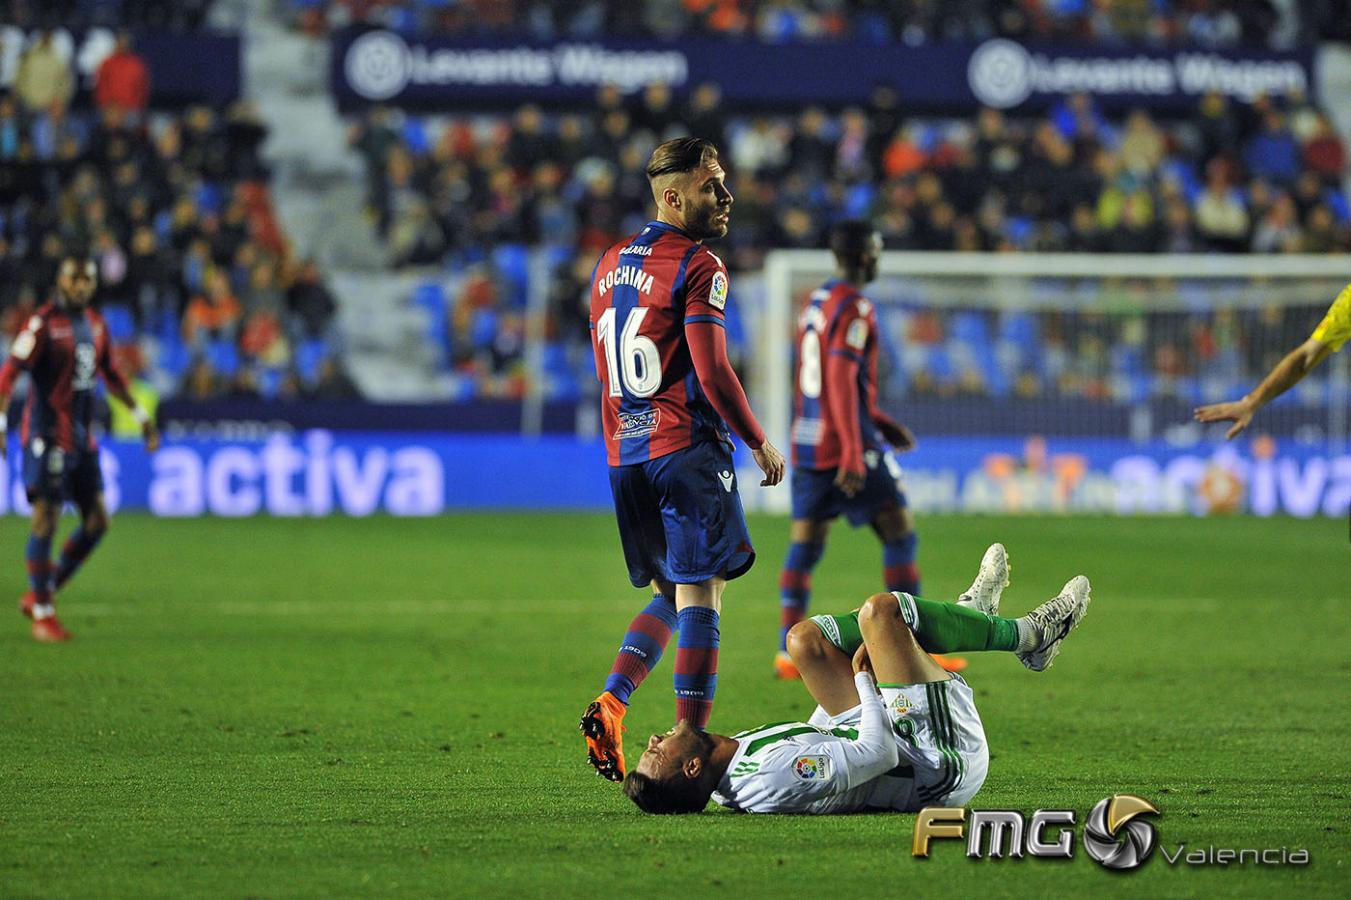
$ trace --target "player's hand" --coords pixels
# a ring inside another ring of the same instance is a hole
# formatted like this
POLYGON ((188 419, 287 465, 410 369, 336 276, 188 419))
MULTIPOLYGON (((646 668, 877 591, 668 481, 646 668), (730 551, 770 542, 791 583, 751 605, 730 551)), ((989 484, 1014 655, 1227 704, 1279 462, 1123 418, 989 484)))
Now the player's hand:
POLYGON ((1226 438, 1231 440, 1245 430, 1252 420, 1255 411, 1245 400, 1207 405, 1194 410, 1194 419, 1199 422, 1206 423, 1222 421, 1231 421, 1235 423, 1227 432, 1226 438))
POLYGON ((755 462, 764 474, 761 486, 773 486, 779 484, 783 479, 785 472, 786 464, 783 455, 769 442, 765 441, 759 449, 752 450, 752 455, 755 462))
POLYGON ((842 466, 838 470, 834 483, 846 497, 852 498, 863 488, 866 478, 866 472, 861 470, 857 471, 851 471, 842 466))
POLYGON ((900 423, 889 421, 878 421, 874 423, 884 439, 897 451, 906 452, 914 449, 917 441, 907 427, 900 423))
POLYGON ((853 657, 852 665, 854 673, 866 672, 870 675, 874 675, 866 644, 861 644, 853 657))
POLYGON ((142 427, 142 431, 145 444, 147 451, 153 453, 159 449, 160 443, 160 435, 156 426, 153 421, 147 421, 142 427))

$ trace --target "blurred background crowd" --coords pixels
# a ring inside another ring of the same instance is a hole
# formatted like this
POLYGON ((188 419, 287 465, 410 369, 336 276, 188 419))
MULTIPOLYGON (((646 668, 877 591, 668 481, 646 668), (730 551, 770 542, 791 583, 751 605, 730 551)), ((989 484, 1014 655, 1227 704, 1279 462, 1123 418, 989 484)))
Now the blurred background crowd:
MULTIPOLYGON (((884 86, 848 108, 762 109, 727 106, 716 83, 704 82, 681 94, 660 83, 631 95, 603 86, 586 109, 521 107, 419 114, 377 105, 347 118, 347 141, 364 165, 366 212, 392 271, 427 275, 412 298, 431 322, 426 333, 461 399, 522 396, 537 379, 551 399, 576 399, 592 389, 586 299, 592 264, 605 247, 648 220, 651 200, 642 168, 657 141, 692 132, 719 145, 735 199, 731 232, 719 249, 736 276, 760 269, 769 248, 821 248, 833 223, 858 216, 875 221, 889 250, 1024 252, 1329 254, 1351 250, 1346 146, 1322 110, 1306 99, 1237 101, 1209 94, 1185 117, 1159 120, 1143 109, 1108 115, 1087 95, 1069 95, 1044 114, 1016 116, 985 107, 964 117, 915 115, 901 92, 884 86), (542 357, 527 363, 527 304, 538 291, 548 295, 542 357)), ((157 109, 147 70, 125 30, 82 88, 52 23, 199 29, 210 20, 210 0, 7 1, 0 99, 0 326, 11 334, 45 298, 59 256, 71 247, 90 247, 102 270, 102 303, 125 367, 162 396, 346 399, 361 395, 344 362, 347 343, 327 271, 295 253, 274 209, 263 153, 268 130, 249 99, 220 108, 157 109)), ((978 0, 882 2, 731 0, 595 0, 566 4, 496 0, 425 0, 418 2, 288 0, 280 5, 293 26, 313 35, 352 22, 471 35, 716 37, 777 42, 855 39, 912 43, 1002 35, 1031 40, 1197 46, 1294 46, 1347 29, 1351 11, 1342 0, 1230 2, 1215 0, 978 0)), ((1164 394, 1201 396, 1198 360, 1239 380, 1266 364, 1249 333, 1303 329, 1307 311, 1275 308, 1247 316, 1023 317, 991 313, 959 316, 897 307, 888 362, 897 390, 914 393, 1038 396, 1047 392, 1122 399, 1164 394)), ((729 337, 741 351, 746 328, 734 314, 729 337)))
POLYGON ((523 34, 546 39, 559 37, 638 36, 671 39, 698 37, 747 38, 776 43, 860 39, 884 44, 898 42, 915 45, 937 40, 970 40, 1001 36, 1024 40, 1230 47, 1238 45, 1288 47, 1322 37, 1335 38, 1351 35, 1351 23, 1340 16, 1347 8, 1337 0, 1112 0, 757 0, 582 0, 565 4, 532 0, 291 0, 296 23, 309 30, 358 23, 464 35, 523 34))

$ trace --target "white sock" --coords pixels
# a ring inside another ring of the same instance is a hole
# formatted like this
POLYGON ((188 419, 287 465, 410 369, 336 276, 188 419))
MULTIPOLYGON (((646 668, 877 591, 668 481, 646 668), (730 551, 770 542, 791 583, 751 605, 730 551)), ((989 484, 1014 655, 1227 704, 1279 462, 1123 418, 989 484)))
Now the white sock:
POLYGON ((1042 633, 1040 628, 1031 622, 1024 616, 1015 620, 1018 634, 1018 644, 1015 652, 1029 652, 1037 649, 1042 640, 1042 633))
POLYGON ((33 616, 34 620, 42 620, 54 617, 55 613, 54 605, 50 603, 45 604, 35 604, 32 609, 33 616))

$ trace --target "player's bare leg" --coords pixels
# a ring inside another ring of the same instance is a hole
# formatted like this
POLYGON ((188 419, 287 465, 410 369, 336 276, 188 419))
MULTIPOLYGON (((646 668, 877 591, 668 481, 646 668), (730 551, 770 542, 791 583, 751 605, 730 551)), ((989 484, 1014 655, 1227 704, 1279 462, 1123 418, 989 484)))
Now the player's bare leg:
MULTIPOLYGON (((870 525, 883 545, 885 586, 888 591, 900 591, 912 594, 919 594, 919 577, 918 570, 914 563, 916 536, 912 514, 907 507, 897 506, 877 512, 870 525)), ((934 658, 946 671, 959 672, 967 667, 967 660, 961 657, 934 654, 934 658)))
POLYGON ((629 696, 658 662, 676 622, 674 605, 670 598, 676 597, 677 587, 671 583, 657 578, 651 582, 653 601, 630 623, 605 690, 584 709, 579 726, 585 739, 588 760, 600 775, 610 781, 621 782, 627 771, 623 750, 624 719, 629 696))
POLYGON ((91 497, 83 498, 78 504, 81 520, 80 524, 63 545, 54 576, 54 589, 59 590, 73 577, 106 534, 110 523, 110 519, 103 492, 98 492, 91 497))
POLYGON ((20 608, 23 614, 33 619, 32 632, 34 639, 45 642, 68 641, 72 635, 64 629, 55 614, 52 577, 51 544, 60 513, 60 503, 37 497, 33 502, 31 525, 26 551, 26 560, 29 576, 30 589, 20 600, 20 608))
POLYGON ((788 638, 791 631, 805 616, 810 602, 811 586, 811 573, 823 554, 830 527, 830 520, 794 519, 790 531, 790 546, 780 578, 781 622, 780 647, 774 659, 775 676, 780 679, 793 680, 802 677, 789 651, 788 638))
POLYGON ((799 623, 789 630, 787 645, 791 660, 810 694, 828 715, 835 716, 852 709, 859 702, 854 684, 850 657, 834 645, 814 622, 808 620, 799 623))
POLYGON ((889 593, 879 593, 869 598, 859 610, 859 625, 878 684, 921 684, 948 680, 951 676, 921 648, 910 626, 905 622, 897 597, 889 593))

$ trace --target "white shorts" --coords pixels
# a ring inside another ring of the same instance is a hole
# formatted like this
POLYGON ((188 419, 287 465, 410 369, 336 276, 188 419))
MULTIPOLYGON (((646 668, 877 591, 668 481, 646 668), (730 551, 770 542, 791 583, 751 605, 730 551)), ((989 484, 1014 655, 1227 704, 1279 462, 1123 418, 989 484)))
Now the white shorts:
MULTIPOLYGON (((879 689, 896 733, 902 762, 895 770, 877 778, 866 806, 873 808, 915 811, 928 806, 965 806, 978 792, 988 773, 989 754, 983 726, 974 704, 971 688, 958 674, 946 681, 912 685, 883 685, 879 689)), ((857 707, 834 717, 826 717, 819 707, 812 724, 827 718, 832 725, 857 726, 861 709, 857 707)))

